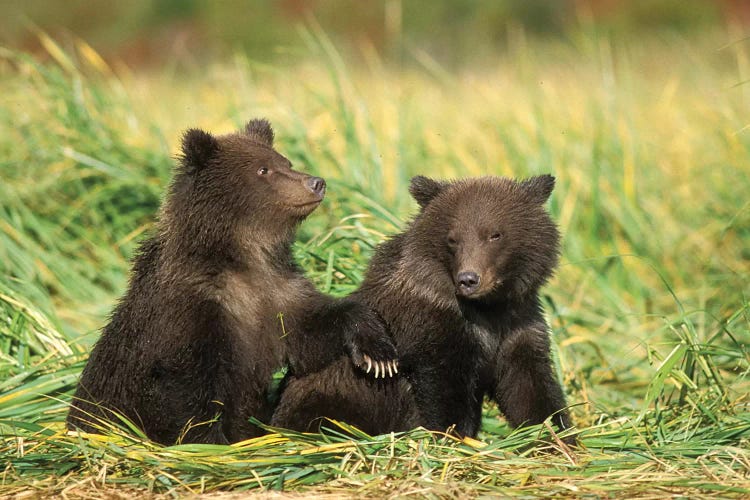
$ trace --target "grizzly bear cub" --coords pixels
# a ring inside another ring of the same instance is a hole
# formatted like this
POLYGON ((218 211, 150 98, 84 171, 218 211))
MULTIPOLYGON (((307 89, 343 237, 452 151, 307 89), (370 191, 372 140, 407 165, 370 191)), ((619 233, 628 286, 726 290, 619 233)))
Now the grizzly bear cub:
POLYGON ((251 416, 268 423, 274 407, 270 391, 273 373, 287 364, 296 375, 318 370, 346 352, 357 365, 390 364, 397 355, 380 319, 372 310, 351 299, 335 300, 318 292, 293 261, 291 249, 296 227, 321 203, 325 192, 325 180, 292 170, 290 162, 273 149, 274 134, 267 120, 253 120, 240 132, 218 137, 197 129, 187 130, 182 143, 183 155, 165 201, 155 235, 143 242, 135 259, 129 286, 96 344, 81 377, 67 420, 68 427, 95 432, 103 419, 116 422, 123 416, 138 424, 152 440, 162 443, 189 442, 230 443, 257 435, 262 431, 247 421, 251 416))
POLYGON ((551 363, 549 331, 540 303, 539 289, 551 276, 559 257, 559 232, 543 206, 554 188, 554 177, 547 175, 521 181, 492 177, 440 182, 419 176, 412 180, 410 190, 421 210, 405 230, 377 248, 361 287, 351 296, 375 309, 386 323, 399 353, 398 377, 386 380, 367 378, 340 360, 320 372, 304 376, 289 376, 271 425, 301 430, 317 429, 323 416, 346 421, 373 435, 419 427, 441 431, 453 428, 458 435, 475 436, 480 428, 482 403, 486 395, 495 401, 511 425, 536 424, 551 416, 561 430, 570 426, 564 395, 551 363))

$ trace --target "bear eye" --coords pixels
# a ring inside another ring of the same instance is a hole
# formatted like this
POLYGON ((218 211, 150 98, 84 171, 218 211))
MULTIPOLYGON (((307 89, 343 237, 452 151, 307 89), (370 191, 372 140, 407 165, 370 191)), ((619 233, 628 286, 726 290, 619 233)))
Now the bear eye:
POLYGON ((447 239, 447 242, 449 246, 456 246, 457 244, 457 242, 455 238, 449 236, 447 239))
POLYGON ((493 233, 489 238, 489 241, 497 241, 501 239, 502 235, 500 232, 495 232, 497 233, 493 233))
POLYGON ((264 167, 260 167, 257 172, 258 175, 262 176, 267 174, 269 170, 267 167, 263 166, 264 167))

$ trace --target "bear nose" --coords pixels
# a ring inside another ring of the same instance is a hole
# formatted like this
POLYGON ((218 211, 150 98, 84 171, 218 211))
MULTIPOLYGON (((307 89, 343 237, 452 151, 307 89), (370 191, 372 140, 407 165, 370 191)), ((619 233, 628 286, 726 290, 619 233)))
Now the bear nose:
POLYGON ((465 295, 469 295, 473 293, 478 288, 480 281, 480 276, 476 273, 472 271, 464 271, 457 274, 458 287, 461 294, 465 295))
POLYGON ((306 187, 313 193, 317 195, 321 196, 325 193, 326 183, 324 179, 319 177, 309 177, 305 183, 306 187))

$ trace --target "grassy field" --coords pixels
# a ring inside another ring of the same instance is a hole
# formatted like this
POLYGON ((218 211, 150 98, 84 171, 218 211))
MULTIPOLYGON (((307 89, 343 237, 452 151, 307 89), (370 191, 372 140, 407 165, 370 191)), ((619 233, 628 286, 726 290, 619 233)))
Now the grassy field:
POLYGON ((0 55, 0 416, 0 496, 50 495, 125 498, 135 493, 154 495, 280 490, 302 494, 452 496, 482 494, 522 497, 749 497, 750 486, 750 126, 750 42, 728 33, 613 41, 583 33, 562 41, 533 41, 512 33, 507 53, 488 63, 450 72, 419 51, 411 52, 404 68, 394 69, 364 47, 354 63, 339 56, 325 36, 311 29, 305 62, 269 68, 240 56, 207 67, 138 74, 107 65, 84 42, 65 51, 44 36, 45 60, 4 49, 0 55), (373 246, 398 230, 415 208, 406 190, 412 174, 448 177, 552 173, 559 179, 549 207, 564 233, 563 258, 558 273, 544 292, 561 374, 571 405, 581 446, 572 450, 557 445, 546 426, 513 432, 488 404, 479 440, 462 440, 423 431, 352 439, 344 434, 304 435, 283 431, 231 446, 185 445, 164 448, 144 440, 135 429, 114 429, 108 436, 70 436, 63 428, 66 407, 89 350, 115 301, 126 287, 129 255, 151 226, 169 176, 181 131, 194 125, 225 133, 260 115, 275 124, 279 149, 299 167, 325 177, 330 185, 326 201, 301 227, 295 253, 318 287, 335 295, 347 294, 360 281, 373 246))

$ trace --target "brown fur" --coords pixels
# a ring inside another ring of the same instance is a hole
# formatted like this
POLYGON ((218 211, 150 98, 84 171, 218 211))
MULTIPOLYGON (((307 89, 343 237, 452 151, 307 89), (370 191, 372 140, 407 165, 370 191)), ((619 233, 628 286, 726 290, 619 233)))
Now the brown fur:
POLYGON ((289 161, 273 149, 273 130, 265 120, 252 120, 242 132, 216 137, 195 128, 184 135, 183 155, 163 207, 156 233, 142 244, 134 262, 130 284, 99 339, 84 370, 67 421, 69 427, 93 432, 101 419, 118 421, 118 413, 139 424, 150 438, 161 443, 188 442, 233 442, 257 435, 262 431, 247 421, 252 416, 267 423, 274 407, 269 388, 274 371, 289 363, 292 373, 303 374, 319 369, 347 352, 355 363, 362 364, 365 352, 375 361, 395 359, 395 351, 376 313, 352 300, 335 300, 318 292, 292 260, 291 247, 297 225, 323 201, 325 181, 293 170, 289 161))
POLYGON ((422 209, 405 231, 378 247, 360 289, 353 296, 375 309, 385 321, 399 352, 399 378, 392 380, 371 380, 350 371, 342 360, 308 377, 291 376, 272 420, 274 425, 306 430, 318 426, 321 417, 343 419, 374 434, 420 427, 442 431, 454 426, 457 434, 475 436, 479 429, 484 396, 492 398, 513 426, 539 423, 554 414, 553 420, 561 429, 569 426, 564 395, 551 367, 549 334, 539 299, 539 288, 547 281, 557 263, 559 238, 556 227, 543 207, 554 186, 554 177, 543 176, 521 181, 492 177, 445 182, 419 177, 413 178, 410 190, 422 209))

